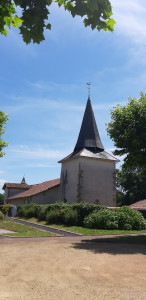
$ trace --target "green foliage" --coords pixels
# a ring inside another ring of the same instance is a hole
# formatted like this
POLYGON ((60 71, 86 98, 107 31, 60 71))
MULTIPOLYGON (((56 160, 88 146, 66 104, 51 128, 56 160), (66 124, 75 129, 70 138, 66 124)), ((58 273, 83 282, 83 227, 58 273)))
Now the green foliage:
POLYGON ((25 218, 37 217, 39 205, 33 203, 31 204, 30 205, 26 207, 24 215, 25 218))
POLYGON ((57 209, 53 209, 48 212, 46 216, 46 222, 49 224, 61 224, 63 220, 63 212, 60 210, 56 208, 57 209))
POLYGON ((117 210, 118 222, 118 227, 119 229, 130 230, 141 230, 146 228, 146 222, 141 213, 137 211, 135 211, 130 208, 125 206, 117 210))
POLYGON ((97 211, 102 208, 102 206, 94 205, 95 204, 81 203, 76 203, 72 205, 72 208, 76 210, 77 211, 78 219, 77 225, 79 226, 83 226, 84 218, 94 211, 96 210, 97 211))
POLYGON ((11 205, 9 204, 5 204, 7 205, 4 205, 2 209, 2 213, 5 215, 10 215, 11 211, 11 205))
POLYGON ((76 226, 78 222, 78 214, 76 209, 68 208, 64 210, 63 215, 63 222, 65 225, 72 226, 76 226))
POLYGON ((95 210, 98 211, 98 210, 103 208, 102 206, 94 205, 95 204, 81 203, 76 203, 72 205, 67 205, 66 203, 62 202, 57 202, 53 204, 43 205, 39 206, 35 204, 22 205, 18 207, 17 211, 17 215, 20 217, 27 217, 25 218, 35 217, 39 219, 39 221, 44 221, 48 219, 48 213, 53 214, 53 216, 57 214, 57 216, 60 215, 60 219, 61 218, 58 222, 60 223, 60 220, 64 223, 64 222, 68 222, 67 220, 68 219, 70 214, 70 217, 75 219, 75 223, 74 225, 82 226, 85 217, 95 210), (66 221, 65 221, 64 217, 67 213, 66 221), (53 213, 51 212, 56 211, 53 213))
POLYGON ((77 224, 78 216, 77 212, 76 210, 71 208, 72 207, 67 207, 62 209, 56 208, 54 208, 49 211, 46 216, 46 220, 48 224, 64 224, 70 226, 75 226, 77 224))
POLYGON ((29 218, 33 217, 37 217, 39 208, 39 205, 38 205, 34 203, 30 203, 32 204, 18 206, 17 211, 17 216, 22 217, 29 218))
POLYGON ((50 210, 55 209, 63 209, 69 206, 65 203, 63 202, 56 202, 56 203, 48 205, 48 206, 50 210))
POLYGON ((57 203, 48 205, 40 206, 34 203, 26 205, 22 205, 18 207, 17 212, 18 216, 21 217, 30 218, 34 217, 39 219, 44 220, 49 224, 62 224, 70 226, 76 226, 80 223, 87 228, 100 229, 106 229, 110 230, 114 229, 127 230, 141 230, 146 228, 146 222, 141 213, 133 210, 128 207, 124 207, 114 210, 107 209, 96 205, 84 203, 77 203, 72 205, 68 205, 64 203, 58 202, 57 203), (81 218, 81 220, 78 219, 81 218))
POLYGON ((96 211, 89 215, 90 216, 85 217, 84 222, 84 226, 88 228, 101 229, 118 229, 118 225, 117 218, 115 211, 114 211, 107 209, 102 209, 97 212, 96 211))
POLYGON ((110 229, 131 230, 141 230, 146 228, 146 222, 141 213, 133 210, 128 207, 122 207, 122 208, 115 210, 104 209, 97 211, 99 212, 94 212, 88 216, 84 219, 84 226, 88 228, 101 229, 110 229))
POLYGON ((47 214, 51 211, 54 210, 59 210, 63 209, 67 207, 67 206, 68 205, 63 202, 57 202, 53 204, 43 205, 42 204, 38 210, 38 216, 37 216, 40 221, 42 220, 45 221, 46 219, 47 214))
POLYGON ((38 212, 37 217, 39 221, 45 221, 46 220, 46 216, 48 211, 48 205, 41 205, 38 210, 38 212))
POLYGON ((3 220, 4 218, 4 216, 2 212, 0 210, 0 220, 3 220))
POLYGON ((13 1, 9 0, 1 0, 0 5, 0 30, 1 34, 5 35, 5 36, 7 35, 7 31, 6 27, 8 27, 9 28, 11 24, 15 27, 19 27, 19 24, 23 22, 22 21, 16 14, 16 12, 13 1))
POLYGON ((146 175, 145 177, 146 172, 146 168, 127 168, 123 166, 121 169, 122 170, 117 170, 117 174, 116 178, 117 184, 117 204, 120 206, 125 205, 129 205, 140 200, 145 199, 146 199, 146 175))
POLYGON ((6 114, 2 111, 0 111, 0 157, 4 156, 5 154, 6 153, 2 152, 3 148, 7 146, 9 144, 5 142, 4 141, 1 137, 2 137, 6 130, 6 126, 5 128, 4 123, 5 125, 8 119, 8 115, 6 114))
POLYGON ((115 155, 127 155, 124 159, 124 163, 125 167, 129 168, 138 167, 146 167, 146 94, 141 92, 139 99, 133 98, 135 99, 129 98, 128 103, 124 106, 117 105, 111 112, 111 117, 112 121, 107 124, 107 131, 113 141, 116 148, 114 152, 115 155))
POLYGON ((25 205, 20 205, 19 207, 18 205, 17 212, 17 216, 21 218, 22 217, 24 217, 25 213, 25 205))
POLYGON ((0 192, 0 205, 3 205, 4 203, 4 194, 1 194, 0 192))
POLYGON ((19 27, 21 35, 22 35, 24 42, 28 44, 32 41, 38 44, 45 39, 44 34, 44 29, 51 29, 51 25, 48 21, 48 17, 50 13, 49 8, 55 1, 58 5, 58 6, 62 6, 74 17, 78 15, 84 18, 83 21, 85 26, 91 26, 92 30, 97 29, 98 31, 103 30, 108 31, 113 31, 115 21, 111 18, 112 14, 112 8, 109 0, 79 0, 40 0, 1 0, 0 7, 0 30, 1 34, 7 35, 7 27, 10 28, 10 24, 15 27, 19 27), (19 18, 16 11, 18 6, 19 10, 19 14, 21 11, 21 17, 19 18))

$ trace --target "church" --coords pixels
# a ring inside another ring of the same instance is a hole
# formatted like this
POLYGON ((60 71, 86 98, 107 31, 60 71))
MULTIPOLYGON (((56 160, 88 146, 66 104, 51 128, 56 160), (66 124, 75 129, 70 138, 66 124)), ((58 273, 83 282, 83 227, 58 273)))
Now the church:
POLYGON ((22 179, 21 183, 10 183, 6 182, 3 187, 5 194, 5 202, 17 206, 23 204, 33 203, 42 204, 48 204, 60 201, 70 204, 77 202, 84 202, 97 204, 112 207, 116 207, 116 194, 115 171, 115 165, 118 161, 115 157, 106 152, 101 141, 93 111, 91 101, 89 95, 87 102, 77 142, 71 154, 59 161, 61 165, 61 174, 60 179, 51 180, 39 184, 29 185, 25 182, 25 178, 22 179))

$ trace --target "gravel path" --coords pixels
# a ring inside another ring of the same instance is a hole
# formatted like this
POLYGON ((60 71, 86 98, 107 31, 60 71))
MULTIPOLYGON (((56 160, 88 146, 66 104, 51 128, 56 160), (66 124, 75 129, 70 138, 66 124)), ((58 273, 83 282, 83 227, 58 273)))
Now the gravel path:
POLYGON ((56 300, 60 299, 65 300, 140 300, 146 300, 146 246, 142 244, 118 243, 117 244, 112 242, 108 243, 105 242, 83 241, 86 237, 51 237, 46 238, 37 238, 37 243, 33 243, 36 238, 14 239, 12 244, 6 244, 10 239, 3 239, 4 244, 0 242, 0 261, 1 265, 0 270, 0 276, 1 280, 0 289, 0 299, 5 300, 56 300), (82 242, 78 240, 82 238, 82 242), (19 242, 23 239, 23 243, 19 242))

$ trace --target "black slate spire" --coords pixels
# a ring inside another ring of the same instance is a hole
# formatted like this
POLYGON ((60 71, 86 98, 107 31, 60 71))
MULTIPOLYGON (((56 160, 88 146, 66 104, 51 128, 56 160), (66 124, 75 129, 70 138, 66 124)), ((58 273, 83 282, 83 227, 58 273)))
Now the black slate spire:
POLYGON ((88 99, 84 115, 80 131, 76 145, 74 151, 78 151, 84 148, 88 149, 91 151, 100 152, 104 150, 104 148, 100 139, 100 138, 96 123, 92 107, 90 97, 88 97, 88 99))

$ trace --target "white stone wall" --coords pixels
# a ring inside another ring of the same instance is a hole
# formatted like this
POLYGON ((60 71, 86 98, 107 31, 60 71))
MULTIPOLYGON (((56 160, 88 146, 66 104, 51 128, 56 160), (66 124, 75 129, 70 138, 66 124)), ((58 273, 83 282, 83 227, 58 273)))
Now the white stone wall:
POLYGON ((60 192, 59 190, 60 201, 62 201, 67 200, 67 204, 68 202, 69 204, 77 201, 77 178, 79 166, 79 160, 77 159, 73 159, 75 160, 66 161, 62 164, 61 175, 60 192), (65 181, 67 182, 64 182, 65 181))
POLYGON ((40 193, 33 196, 31 196, 30 203, 45 204, 52 204, 58 201, 58 198, 59 186, 57 186, 55 187, 50 189, 46 191, 40 193))
POLYGON ((8 201, 8 197, 10 197, 14 195, 16 195, 25 191, 27 190, 25 189, 24 189, 20 188, 22 189, 10 187, 8 188, 7 186, 5 189, 4 200, 5 205, 8 201))
POLYGON ((5 192, 4 195, 4 204, 7 204, 8 192, 8 188, 6 187, 4 191, 5 192))
POLYGON ((8 203, 16 206, 17 208, 19 205, 28 204, 30 203, 30 198, 29 197, 27 198, 22 198, 12 199, 8 199, 8 203))
POLYGON ((101 205, 112 206, 116 206, 115 181, 115 162, 110 160, 105 160, 89 158, 84 158, 80 157, 80 158, 73 159, 68 161, 65 161, 62 166, 60 193, 62 202, 64 198, 67 200, 67 203, 72 203, 78 201, 86 202, 91 203, 95 203, 95 201, 101 205), (63 182, 63 174, 67 174, 66 178, 65 189, 63 182))

